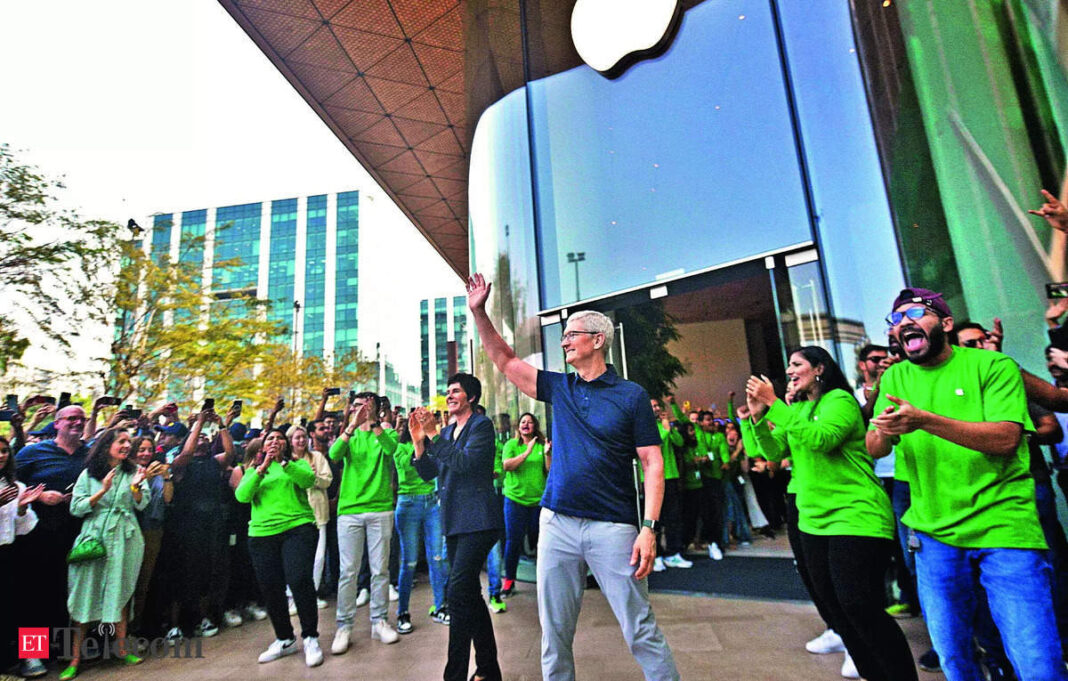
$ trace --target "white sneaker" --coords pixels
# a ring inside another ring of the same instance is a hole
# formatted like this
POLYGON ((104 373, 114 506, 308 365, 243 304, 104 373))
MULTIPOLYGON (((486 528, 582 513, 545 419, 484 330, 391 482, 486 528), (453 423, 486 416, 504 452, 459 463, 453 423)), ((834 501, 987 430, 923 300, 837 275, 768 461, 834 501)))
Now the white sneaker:
POLYGON ((843 678, 854 679, 860 679, 861 677, 850 654, 846 651, 842 667, 841 668, 841 675, 843 678))
POLYGON ((224 613, 223 621, 226 626, 232 628, 242 626, 244 621, 240 614, 237 610, 229 610, 224 613))
POLYGON ((295 639, 291 639, 284 641, 276 639, 258 658, 259 663, 266 663, 274 661, 282 657, 293 654, 297 652, 297 644, 295 639))
POLYGON ((351 628, 347 626, 341 626, 337 628, 331 647, 331 654, 338 655, 345 653, 348 649, 350 644, 351 628))
POLYGON ((395 629, 385 620, 378 620, 373 623, 371 629, 371 639, 378 640, 386 644, 391 644, 397 642, 399 636, 395 629))
POLYGON ((291 617, 297 615, 297 608, 294 600, 290 597, 288 600, 288 612, 291 617))
POLYGON ((693 567, 693 563, 685 559, 678 553, 675 554, 664 559, 663 562, 666 567, 677 568, 689 568, 693 567))
POLYGON ((165 640, 169 642, 184 640, 184 636, 182 630, 177 626, 172 628, 166 633, 165 640))
POLYGON ((219 629, 209 618, 205 617, 195 628, 195 636, 202 637, 213 637, 219 633, 219 629))
POLYGON ((714 560, 718 561, 723 559, 723 554, 717 544, 713 542, 708 545, 708 553, 710 558, 714 560))
POLYGON ((653 572, 662 572, 666 570, 664 561, 659 555, 654 558, 653 572))
POLYGON ((322 664, 323 660, 323 654, 317 637, 307 637, 303 639, 303 645, 305 656, 306 665, 309 667, 314 667, 322 664))
POLYGON ((317 607, 319 610, 324 609, 328 607, 328 602, 325 600, 318 598, 316 599, 317 607))
POLYGON ((828 629, 819 636, 807 642, 805 645, 807 651, 814 654, 826 654, 838 652, 845 652, 845 647, 839 635, 832 629, 828 629))
POLYGON ((389 594, 388 598, 390 602, 394 602, 399 600, 399 593, 397 589, 391 584, 390 584, 388 588, 389 594))
POLYGON ((361 607, 365 605, 369 602, 370 598, 369 590, 365 588, 366 589, 361 589, 358 593, 355 605, 357 608, 361 607))
POLYGON ((265 609, 256 604, 251 604, 245 608, 245 613, 248 618, 257 621, 261 621, 267 618, 268 615, 265 609))

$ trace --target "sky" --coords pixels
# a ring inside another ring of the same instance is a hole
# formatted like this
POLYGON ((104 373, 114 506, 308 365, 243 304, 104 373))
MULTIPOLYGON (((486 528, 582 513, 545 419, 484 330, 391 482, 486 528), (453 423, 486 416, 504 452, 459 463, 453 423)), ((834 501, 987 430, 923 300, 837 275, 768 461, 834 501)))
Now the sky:
MULTIPOLYGON (((361 274, 389 289, 368 301, 376 318, 375 335, 406 377, 419 380, 418 302, 422 298, 463 293, 461 281, 222 7, 212 0, 101 0, 93 3, 82 0, 11 0, 0 4, 0 64, 5 64, 3 105, 0 109, 0 142, 7 142, 21 160, 66 183, 60 204, 77 210, 83 217, 113 220, 122 224, 151 214, 358 189, 377 200, 373 220, 361 223, 361 274), (405 272, 419 272, 417 284, 405 272)), ((49 359, 50 349, 36 342, 23 361, 29 366, 49 359)), ((76 365, 101 352, 100 346, 84 349, 76 365)))

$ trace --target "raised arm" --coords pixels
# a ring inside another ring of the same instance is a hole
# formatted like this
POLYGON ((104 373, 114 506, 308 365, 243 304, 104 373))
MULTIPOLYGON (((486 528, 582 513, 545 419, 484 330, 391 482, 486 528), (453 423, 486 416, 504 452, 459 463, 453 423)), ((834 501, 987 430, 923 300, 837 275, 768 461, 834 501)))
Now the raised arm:
POLYGON ((468 303, 477 327, 481 343, 486 353, 499 371, 522 392, 530 397, 537 399, 537 368, 519 359, 512 348, 505 342, 493 325, 485 309, 492 284, 486 281, 482 274, 474 273, 467 283, 468 303))

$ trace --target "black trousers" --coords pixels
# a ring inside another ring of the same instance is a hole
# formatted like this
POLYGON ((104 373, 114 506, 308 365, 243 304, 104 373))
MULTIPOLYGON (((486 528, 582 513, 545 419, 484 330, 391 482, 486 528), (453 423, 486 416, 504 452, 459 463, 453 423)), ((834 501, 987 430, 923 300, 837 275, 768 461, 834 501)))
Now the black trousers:
POLYGON ((688 544, 697 539, 696 534, 698 519, 703 517, 703 488, 698 488, 694 489, 682 489, 682 533, 685 543, 688 544))
POLYGON ((318 612, 313 577, 313 565, 319 532, 313 523, 307 523, 278 534, 264 537, 248 537, 249 552, 260 588, 277 640, 287 640, 294 637, 294 632, 290 619, 286 594, 286 584, 290 587, 300 620, 302 637, 317 637, 318 612))
MULTIPOLYGON (((895 521, 895 536, 891 552, 892 568, 889 572, 897 583, 901 594, 901 601, 909 606, 912 614, 920 614, 919 596, 916 592, 915 576, 910 573, 908 569, 902 547, 902 543, 897 535, 898 529, 895 521)), ((880 478, 883 486, 888 496, 892 499, 895 479, 891 478, 880 478)), ((891 605, 890 590, 888 587, 887 592, 887 605, 891 605)))
POLYGON ((817 592, 814 588, 805 555, 805 548, 801 539, 801 533, 798 527, 798 514, 795 494, 787 494, 785 498, 787 535, 790 546, 795 558, 795 566, 804 585, 827 628, 838 632, 840 625, 834 620, 835 612, 826 603, 821 594, 817 592))
POLYGON ((186 513, 172 517, 165 532, 165 540, 171 544, 176 556, 180 572, 174 575, 177 599, 180 603, 179 626, 187 637, 193 636, 195 627, 204 616, 211 617, 217 624, 220 613, 212 595, 218 585, 213 580, 213 574, 220 559, 221 539, 225 524, 220 516, 203 513, 186 513), (204 600, 208 601, 207 610, 201 608, 204 600))
MULTIPOLYGON (((18 588, 14 589, 14 600, 18 605, 18 627, 47 627, 50 631, 55 628, 68 626, 70 620, 66 605, 68 593, 66 556, 80 531, 81 520, 71 517, 71 522, 51 527, 44 527, 40 524, 31 532, 18 538, 20 562, 18 573, 18 588)), ((58 645, 54 637, 52 643, 58 645)))
MULTIPOLYGON (((724 481, 720 479, 702 477, 702 539, 709 543, 721 543, 723 534, 725 503, 724 481)), ((724 550, 728 547, 722 546, 720 548, 724 550)))
POLYGON ((447 536, 446 541, 450 567, 447 584, 447 599, 450 616, 448 658, 443 677, 445 681, 466 681, 472 642, 475 649, 476 674, 488 681, 499 681, 502 677, 497 658, 497 648, 490 614, 481 593, 480 574, 489 552, 501 536, 497 529, 447 536))
POLYGON ((665 555, 670 556, 680 553, 685 549, 686 541, 683 531, 681 504, 680 479, 665 480, 664 492, 660 516, 663 526, 663 531, 665 543, 665 555))
POLYGON ((801 541, 813 589, 833 613, 835 628, 853 659, 861 676, 869 681, 916 681, 917 673, 906 638, 894 619, 885 612, 883 582, 892 547, 892 540, 871 537, 814 535, 801 532, 801 541))

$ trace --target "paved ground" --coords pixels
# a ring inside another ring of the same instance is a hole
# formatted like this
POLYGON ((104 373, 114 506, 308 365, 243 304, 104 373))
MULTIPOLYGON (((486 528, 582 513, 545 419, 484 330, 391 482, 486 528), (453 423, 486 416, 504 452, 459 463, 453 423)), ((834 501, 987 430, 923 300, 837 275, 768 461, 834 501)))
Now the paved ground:
MULTIPOLYGON (((803 681, 840 679, 841 654, 815 656, 804 652, 803 643, 823 630, 812 604, 653 594, 656 615, 674 651, 682 678, 749 681, 803 681)), ((307 669, 300 654, 261 666, 255 659, 273 638, 268 621, 251 623, 203 641, 204 659, 179 659, 147 660, 142 666, 127 668, 103 662, 86 669, 80 678, 134 681, 276 679, 280 678, 349 681, 353 679, 381 679, 385 681, 423 681, 442 678, 448 630, 426 618, 430 590, 424 581, 413 593, 416 630, 392 646, 370 641, 369 626, 361 626, 353 647, 345 656, 327 656, 322 668, 307 669)), ((587 591, 576 643, 578 679, 639 680, 643 677, 628 651, 605 599, 598 591, 587 591)), ((519 593, 509 601, 509 612, 493 616, 504 678, 510 681, 534 681, 541 678, 539 662, 540 635, 533 585, 521 584, 519 593)), ((916 654, 922 653, 928 642, 921 620, 901 621, 916 654)), ((334 630, 333 609, 319 611, 323 647, 328 650, 334 630)), ((935 681, 939 677, 921 672, 921 681, 935 681)))

